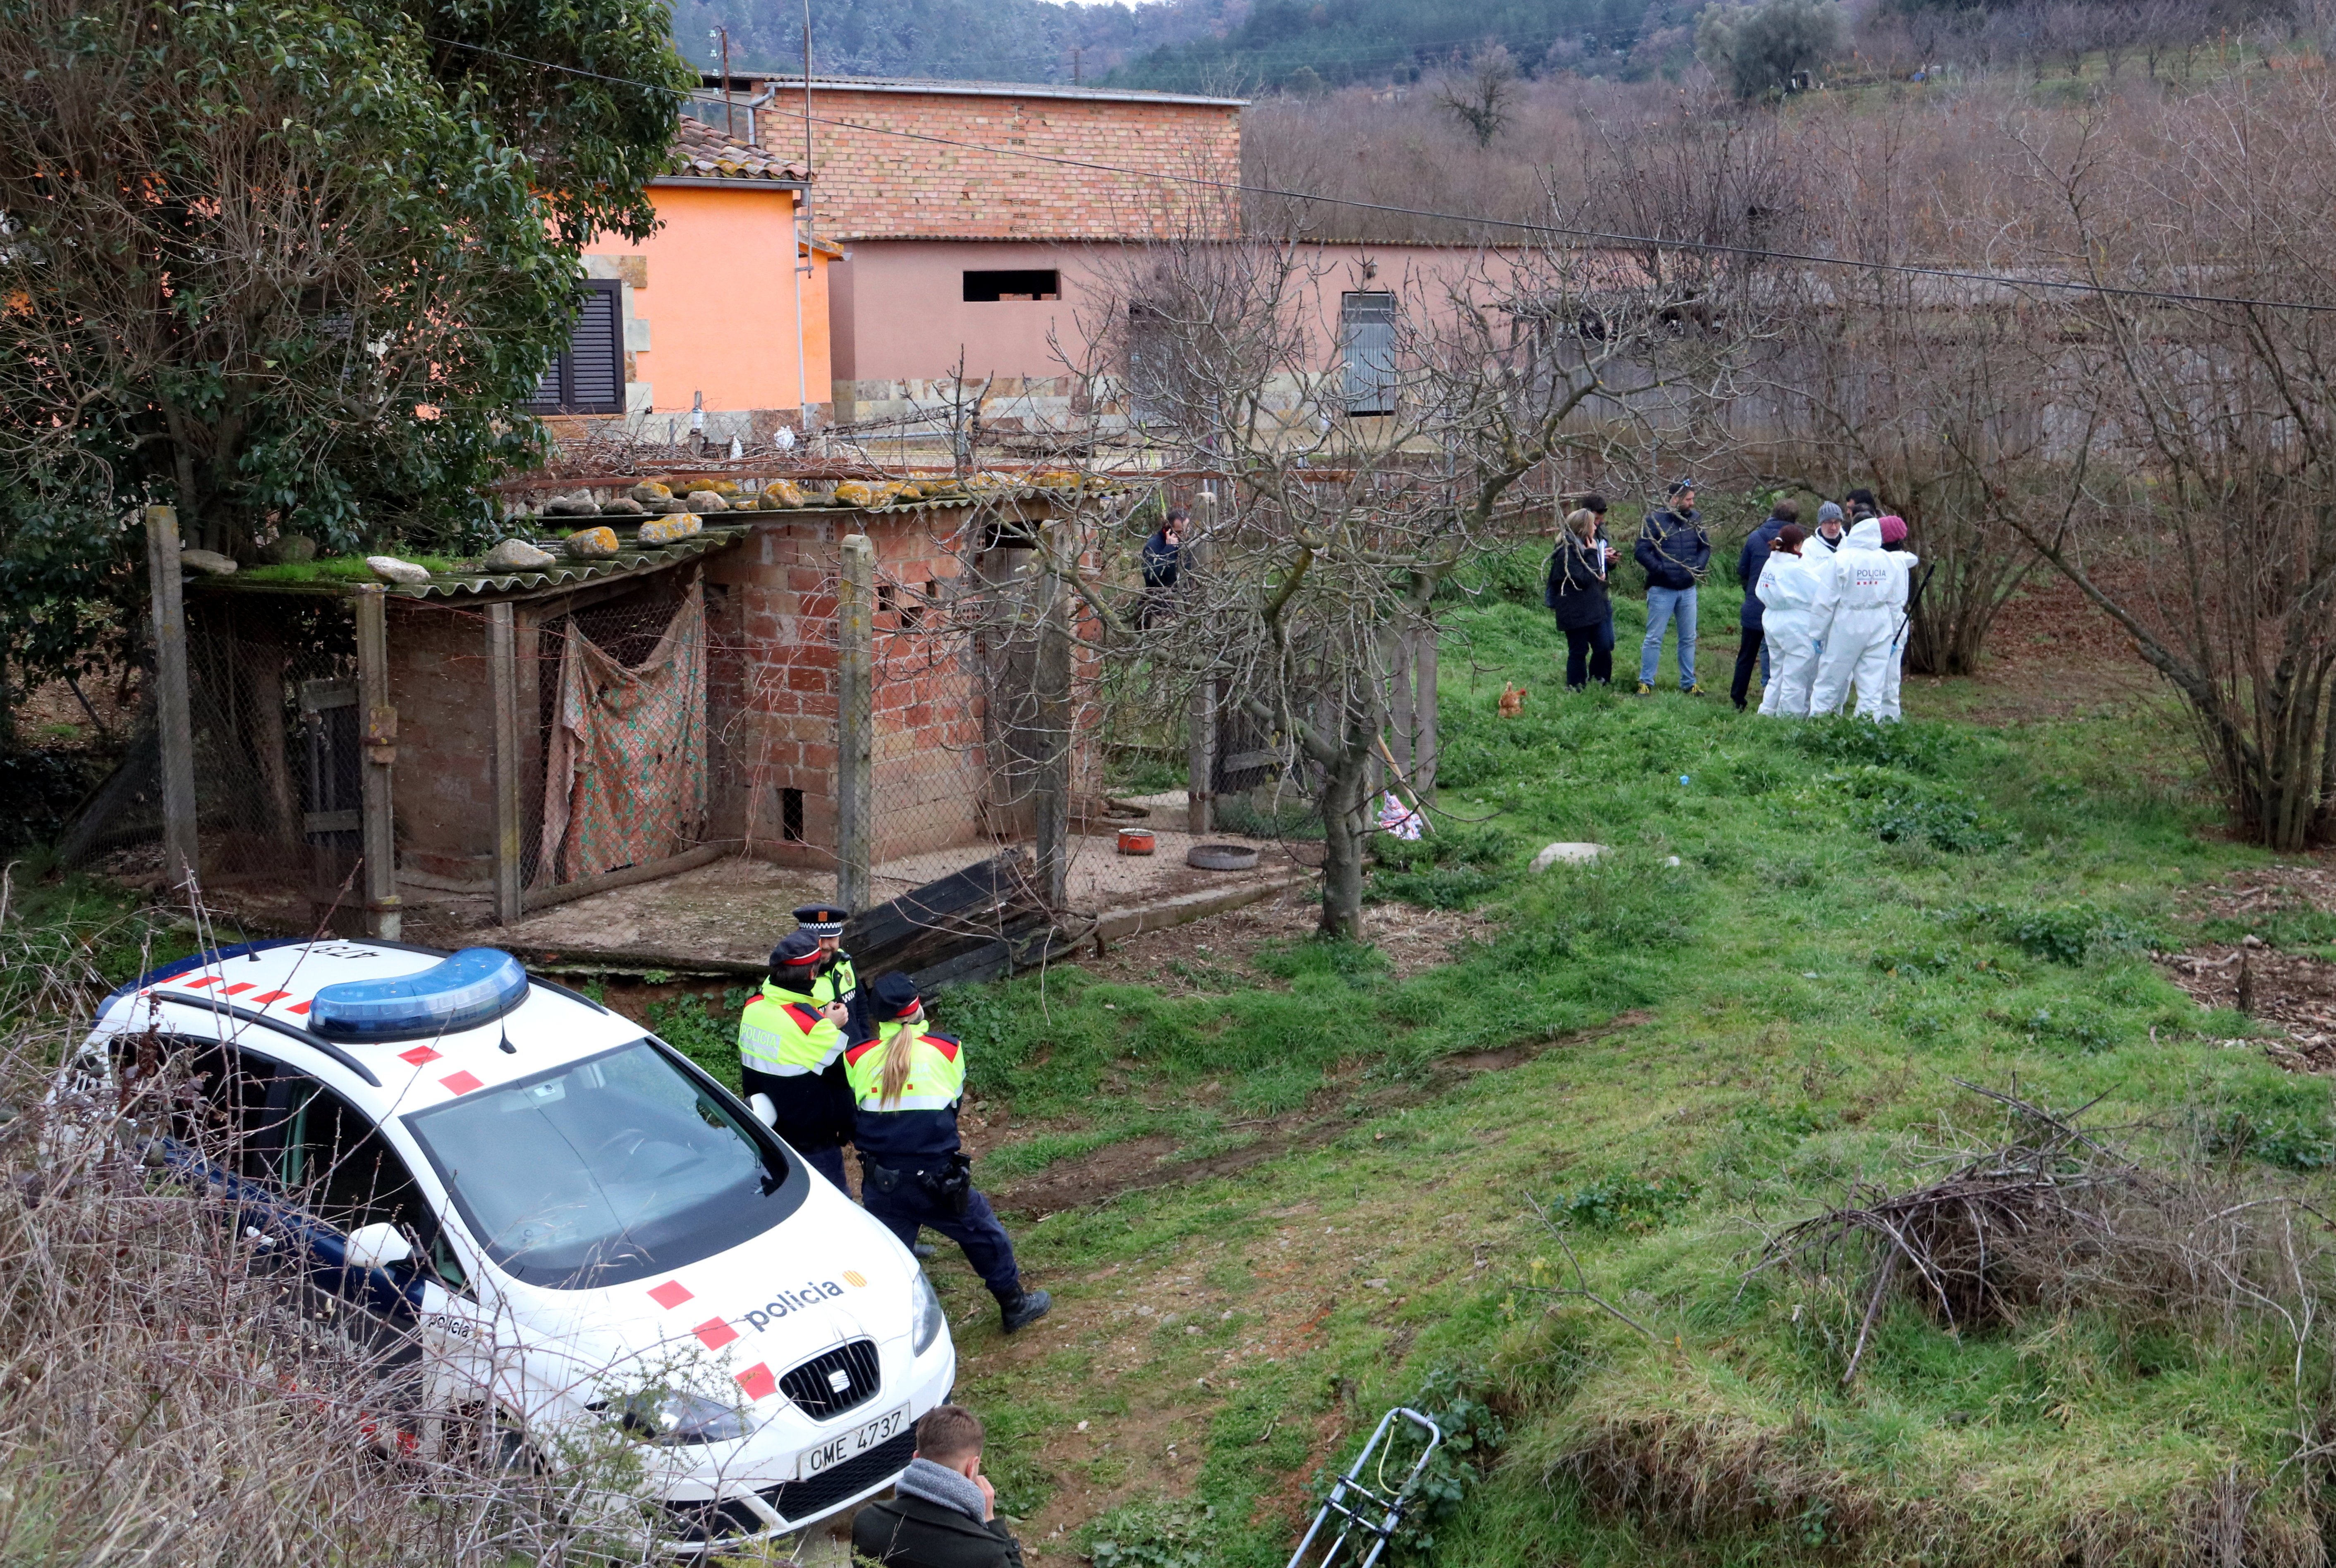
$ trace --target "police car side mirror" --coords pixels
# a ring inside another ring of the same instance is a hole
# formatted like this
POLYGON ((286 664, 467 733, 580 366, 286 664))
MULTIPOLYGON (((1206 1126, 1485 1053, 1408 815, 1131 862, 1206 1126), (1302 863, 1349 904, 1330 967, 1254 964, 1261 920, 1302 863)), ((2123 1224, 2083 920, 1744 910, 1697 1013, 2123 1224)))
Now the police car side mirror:
POLYGON ((413 1248, 400 1229, 394 1223, 384 1222, 362 1226, 350 1234, 345 1250, 348 1267, 361 1269, 384 1269, 409 1261, 413 1255, 413 1248))
POLYGON ((748 1100, 749 1107, 759 1121, 767 1128, 774 1128, 777 1118, 777 1112, 774 1103, 766 1094, 756 1093, 748 1100))

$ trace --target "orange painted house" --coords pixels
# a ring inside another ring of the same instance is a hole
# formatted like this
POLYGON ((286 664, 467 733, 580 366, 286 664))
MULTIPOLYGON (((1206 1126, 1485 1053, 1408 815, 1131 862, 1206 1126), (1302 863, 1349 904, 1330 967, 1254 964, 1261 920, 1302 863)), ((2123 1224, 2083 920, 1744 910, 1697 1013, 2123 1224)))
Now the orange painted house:
POLYGON ((585 248, 585 307, 571 343, 530 404, 563 439, 603 433, 647 442, 686 443, 694 433, 714 446, 767 444, 781 427, 803 428, 806 401, 813 424, 826 424, 832 377, 830 347, 829 263, 841 253, 832 244, 804 244, 797 216, 808 182, 801 168, 686 117, 675 137, 673 170, 649 185, 660 227, 640 244, 605 235, 585 248))

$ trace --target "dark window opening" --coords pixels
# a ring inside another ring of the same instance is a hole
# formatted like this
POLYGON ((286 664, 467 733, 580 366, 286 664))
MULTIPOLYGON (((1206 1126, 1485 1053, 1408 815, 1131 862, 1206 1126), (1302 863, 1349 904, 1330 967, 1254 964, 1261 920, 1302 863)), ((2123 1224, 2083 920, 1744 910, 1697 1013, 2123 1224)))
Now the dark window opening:
POLYGON ((938 583, 930 579, 924 583, 921 597, 907 599, 900 607, 900 622, 903 628, 916 628, 923 626, 927 607, 936 601, 938 595, 938 583))
POLYGON ((804 841, 804 795, 802 788, 782 787, 780 793, 782 842, 801 842, 804 841))
POLYGON ((895 612, 898 607, 894 585, 889 583, 878 584, 876 609, 879 614, 895 612))
POLYGON ((967 270, 963 275, 963 298, 965 302, 1051 301, 1060 298, 1058 273, 1056 269, 1009 269, 1006 270, 967 270))
POLYGON ((614 414, 625 412, 624 350, 621 315, 621 283, 612 279, 593 279, 581 282, 582 296, 569 347, 560 353, 540 378, 535 395, 524 405, 531 412, 541 414, 614 414))

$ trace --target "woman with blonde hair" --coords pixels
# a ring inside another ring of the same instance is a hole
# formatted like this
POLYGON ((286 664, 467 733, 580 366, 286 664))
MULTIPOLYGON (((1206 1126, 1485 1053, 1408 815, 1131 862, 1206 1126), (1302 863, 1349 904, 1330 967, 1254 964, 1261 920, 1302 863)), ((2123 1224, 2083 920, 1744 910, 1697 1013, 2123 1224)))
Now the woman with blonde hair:
POLYGON ((1607 581, 1613 553, 1604 533, 1605 498, 1591 492, 1566 518, 1548 566, 1544 599, 1568 645, 1565 683, 1569 690, 1582 691, 1590 679, 1610 685, 1614 633, 1607 581))
POLYGON ((913 1250, 921 1226, 930 1226, 958 1243, 999 1304, 1003 1331, 1012 1334, 1046 1315, 1051 1304, 1047 1291, 1023 1288, 1011 1242, 984 1196, 969 1182, 970 1161, 960 1150, 957 1115, 967 1075, 963 1048, 957 1038, 930 1030, 916 986, 905 976, 893 972, 881 975, 868 989, 867 1016, 875 1032, 844 1050, 843 1062, 855 1108, 853 1141, 862 1166, 861 1201, 867 1212, 913 1250))

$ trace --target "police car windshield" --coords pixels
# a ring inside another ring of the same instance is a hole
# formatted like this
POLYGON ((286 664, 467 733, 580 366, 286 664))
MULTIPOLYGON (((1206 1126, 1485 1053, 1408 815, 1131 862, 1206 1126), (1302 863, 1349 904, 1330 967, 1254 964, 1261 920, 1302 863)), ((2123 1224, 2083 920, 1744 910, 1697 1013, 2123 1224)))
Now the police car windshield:
POLYGON ((646 1038, 608 1053, 410 1115, 406 1122, 444 1182, 464 1222, 500 1268, 531 1285, 577 1289, 604 1287, 682 1266, 752 1239, 786 1217, 803 1200, 809 1178, 803 1166, 706 1090, 657 1044, 646 1038))

